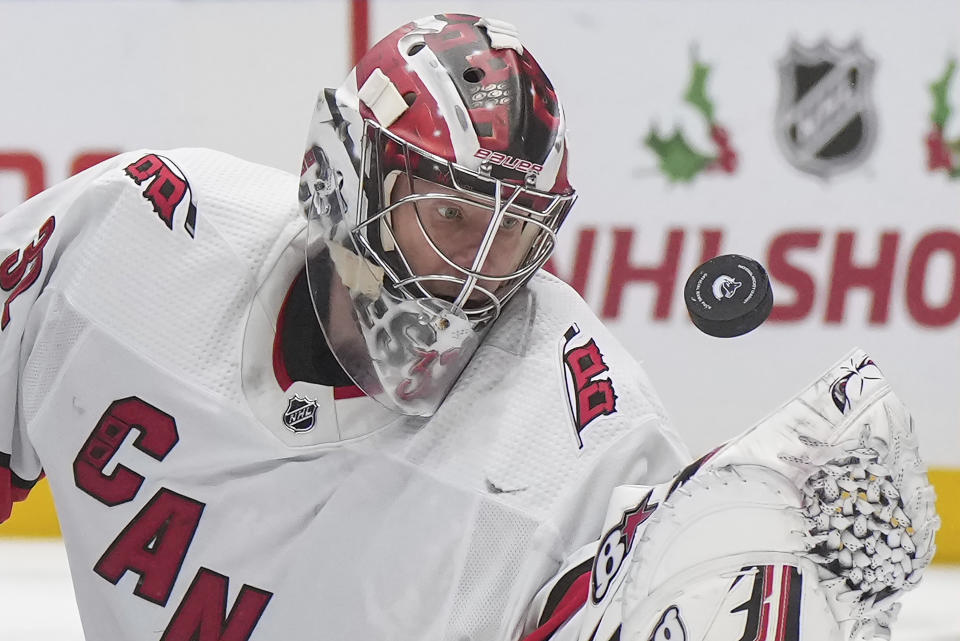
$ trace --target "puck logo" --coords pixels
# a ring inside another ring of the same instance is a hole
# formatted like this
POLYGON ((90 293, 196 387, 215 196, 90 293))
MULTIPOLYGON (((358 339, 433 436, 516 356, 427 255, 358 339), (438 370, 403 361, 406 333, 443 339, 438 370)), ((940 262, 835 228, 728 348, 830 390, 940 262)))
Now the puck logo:
POLYGON ((725 298, 729 299, 733 297, 740 286, 741 287, 742 283, 727 275, 722 275, 713 282, 712 289, 715 298, 719 301, 725 298))
POLYGON ((318 403, 314 400, 296 395, 288 400, 288 406, 283 416, 284 425, 289 429, 294 432, 300 433, 308 431, 314 427, 318 408, 318 403))

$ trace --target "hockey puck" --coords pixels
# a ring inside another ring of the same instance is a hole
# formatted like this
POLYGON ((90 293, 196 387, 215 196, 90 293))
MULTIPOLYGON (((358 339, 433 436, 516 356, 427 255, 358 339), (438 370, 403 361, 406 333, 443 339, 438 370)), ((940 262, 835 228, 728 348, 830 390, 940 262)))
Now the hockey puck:
POLYGON ((764 322, 770 314, 773 303, 772 289, 765 269, 756 261, 741 255, 728 254, 718 256, 697 267, 687 279, 684 290, 685 301, 691 320, 696 327, 708 335, 725 338, 739 336, 751 331, 764 322))

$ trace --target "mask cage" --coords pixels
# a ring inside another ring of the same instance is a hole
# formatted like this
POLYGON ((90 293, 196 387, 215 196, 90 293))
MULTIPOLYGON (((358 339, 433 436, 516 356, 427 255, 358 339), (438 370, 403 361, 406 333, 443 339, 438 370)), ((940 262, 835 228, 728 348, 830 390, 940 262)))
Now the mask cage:
POLYGON ((410 300, 435 297, 429 285, 444 282, 459 285, 459 291, 450 302, 473 322, 489 322, 499 315, 503 306, 548 259, 556 244, 556 233, 576 200, 576 193, 556 194, 535 189, 536 173, 482 163, 478 173, 421 149, 392 134, 372 121, 366 120, 361 145, 362 149, 357 224, 351 233, 358 250, 384 270, 385 276, 400 295, 410 300), (455 274, 415 274, 394 232, 390 214, 399 207, 412 202, 414 208, 427 199, 480 207, 490 212, 490 219, 470 265, 458 264, 425 229, 418 208, 416 219, 421 233, 429 246, 455 274), (515 219, 531 241, 515 269, 505 274, 484 273, 482 269, 506 219, 515 219), (438 190, 410 194, 391 203, 389 190, 401 173, 412 185, 425 182, 457 192, 452 194, 438 190))

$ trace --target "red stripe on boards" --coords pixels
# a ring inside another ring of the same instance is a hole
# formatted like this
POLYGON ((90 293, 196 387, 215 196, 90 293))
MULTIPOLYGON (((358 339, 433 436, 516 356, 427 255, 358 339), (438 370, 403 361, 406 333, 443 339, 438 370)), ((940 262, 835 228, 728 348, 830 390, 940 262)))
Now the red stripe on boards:
POLYGON ((369 47, 369 4, 368 0, 351 0, 350 9, 351 35, 351 57, 350 61, 351 67, 355 66, 362 56, 365 54, 369 47))

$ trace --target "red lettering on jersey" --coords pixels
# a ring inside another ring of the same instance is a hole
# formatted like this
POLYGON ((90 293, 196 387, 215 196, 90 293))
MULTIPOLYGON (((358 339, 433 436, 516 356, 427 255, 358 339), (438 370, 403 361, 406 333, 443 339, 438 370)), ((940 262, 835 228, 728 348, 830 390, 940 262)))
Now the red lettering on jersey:
POLYGON ((206 568, 201 567, 165 631, 160 641, 248 641, 273 594, 248 585, 243 585, 228 616, 227 605, 229 578, 206 568))
MULTIPOLYGON (((172 162, 155 154, 149 154, 125 167, 125 173, 139 185, 149 180, 149 184, 142 194, 152 205, 154 210, 169 229, 173 228, 174 211, 183 199, 189 188, 187 181, 171 168, 172 162)), ((191 200, 185 226, 191 237, 194 235, 196 208, 191 200)))
POLYGON ((104 413, 74 460, 74 476, 77 487, 108 506, 114 506, 133 500, 145 478, 120 463, 109 476, 103 473, 104 468, 115 454, 132 428, 140 433, 132 445, 160 462, 173 449, 179 438, 175 421, 171 416, 136 397, 130 397, 113 402, 104 413))
POLYGON ((140 576, 133 594, 164 607, 169 597, 175 581, 199 523, 205 504, 162 487, 115 539, 94 567, 94 572, 115 585, 128 570, 140 576))
POLYGON ((50 238, 55 228, 55 219, 52 215, 43 224, 39 230, 36 240, 32 241, 22 250, 17 250, 10 254, 0 262, 0 289, 9 292, 0 313, 0 331, 6 328, 11 319, 10 306, 15 299, 34 284, 42 271, 43 263, 43 249, 50 238))

